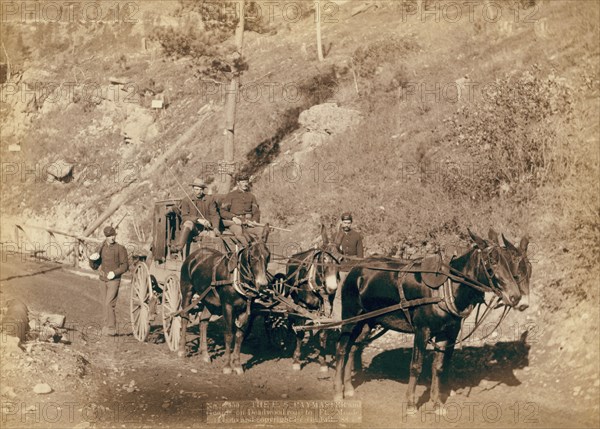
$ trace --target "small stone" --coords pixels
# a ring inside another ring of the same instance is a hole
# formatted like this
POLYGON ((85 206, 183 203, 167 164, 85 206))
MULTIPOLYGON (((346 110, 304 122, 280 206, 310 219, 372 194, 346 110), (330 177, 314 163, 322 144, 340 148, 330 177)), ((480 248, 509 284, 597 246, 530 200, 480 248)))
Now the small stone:
POLYGON ((284 393, 282 395, 281 393, 281 398, 285 399, 288 398, 288 394, 284 393))
POLYGON ((0 390, 2 396, 4 396, 10 399, 14 399, 16 396, 13 387, 7 386, 2 386, 0 390))
POLYGON ((177 377, 182 377, 182 375, 183 374, 179 373, 178 372, 177 377))
POLYGON ((198 373, 198 370, 194 369, 191 369, 190 371, 195 374, 198 373))
POLYGON ((171 405, 172 404, 168 401, 167 401, 163 402, 163 403, 161 407, 164 409, 168 409, 171 405))
POLYGON ((51 369, 54 371, 58 372, 59 370, 59 365, 55 363, 50 366, 50 370, 51 369))
POLYGON ((33 389, 34 393, 39 394, 47 394, 52 392, 52 388, 47 384, 45 383, 42 383, 35 385, 33 389))

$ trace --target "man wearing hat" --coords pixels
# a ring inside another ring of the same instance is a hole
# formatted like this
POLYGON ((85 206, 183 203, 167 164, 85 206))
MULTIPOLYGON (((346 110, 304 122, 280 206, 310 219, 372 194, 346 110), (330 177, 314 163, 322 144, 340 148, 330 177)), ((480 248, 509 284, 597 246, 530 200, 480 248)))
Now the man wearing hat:
POLYGON ((343 261, 339 269, 340 282, 335 294, 331 317, 335 319, 341 320, 341 286, 355 262, 351 262, 353 258, 363 258, 363 244, 361 234, 352 229, 352 215, 348 212, 344 212, 341 216, 341 224, 339 230, 334 238, 334 242, 337 249, 345 256, 349 256, 350 260, 343 261))
POLYGON ((246 227, 247 232, 258 237, 262 234, 262 228, 254 224, 260 222, 260 212, 256 197, 250 191, 250 184, 249 177, 244 174, 240 174, 237 179, 237 188, 225 196, 221 204, 221 215, 223 218, 223 223, 243 244, 247 244, 247 240, 244 236, 244 227, 246 227))
POLYGON ((121 275, 125 273, 128 269, 128 256, 125 247, 120 244, 116 243, 116 230, 111 226, 106 226, 103 231, 106 238, 96 253, 92 254, 89 258, 91 267, 99 270, 101 285, 100 296, 103 307, 103 323, 102 334, 112 336, 117 335, 115 310, 121 278, 121 275))
POLYGON ((205 191, 207 187, 206 183, 200 178, 196 178, 191 184, 194 196, 191 197, 187 195, 182 201, 179 208, 182 219, 182 227, 180 236, 178 242, 174 247, 174 251, 181 251, 186 245, 190 238, 199 234, 205 234, 213 237, 220 234, 220 218, 216 203, 210 196, 206 195, 205 191))
POLYGON ((362 236, 356 231, 352 229, 352 221, 353 223, 352 215, 348 212, 344 212, 341 217, 341 222, 340 228, 335 237, 334 242, 339 251, 344 255, 357 257, 359 258, 363 258, 363 249, 362 236))

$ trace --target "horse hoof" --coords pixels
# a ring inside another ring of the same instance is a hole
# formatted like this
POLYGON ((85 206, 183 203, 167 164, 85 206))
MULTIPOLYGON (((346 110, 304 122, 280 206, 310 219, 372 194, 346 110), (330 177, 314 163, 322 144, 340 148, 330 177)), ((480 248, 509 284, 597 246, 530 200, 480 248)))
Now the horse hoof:
POLYGON ((185 358, 185 352, 183 351, 178 351, 177 354, 178 357, 181 358, 185 358))
POLYGON ((232 369, 229 367, 224 367, 223 370, 223 374, 230 375, 228 374, 232 374, 232 369))
POLYGON ((345 396, 341 393, 336 393, 334 396, 334 402, 336 402, 343 401, 344 397, 345 396))
POLYGON ((353 389, 346 389, 344 392, 344 396, 347 397, 353 397, 355 394, 355 390, 353 389))
POLYGON ((323 373, 329 372, 328 371, 328 366, 324 365, 326 366, 320 366, 319 371, 323 373))
POLYGON ((234 368, 234 370, 235 371, 237 375, 243 375, 244 371, 242 367, 238 367, 234 368))
POLYGON ((301 369, 301 365, 299 363, 295 363, 292 365, 292 369, 295 371, 300 371, 301 369))
POLYGON ((211 363, 211 359, 209 355, 203 355, 202 357, 202 361, 206 363, 211 363))

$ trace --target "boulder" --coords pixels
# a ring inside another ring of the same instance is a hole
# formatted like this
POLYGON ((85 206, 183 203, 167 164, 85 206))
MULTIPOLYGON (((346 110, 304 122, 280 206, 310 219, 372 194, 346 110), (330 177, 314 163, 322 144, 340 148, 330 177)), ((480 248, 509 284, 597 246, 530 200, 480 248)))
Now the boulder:
POLYGON ((1 329, 4 335, 17 337, 21 341, 25 341, 27 333, 29 332, 28 308, 23 302, 17 299, 12 299, 7 301, 6 306, 6 311, 5 315, 2 319, 1 325, 1 329))

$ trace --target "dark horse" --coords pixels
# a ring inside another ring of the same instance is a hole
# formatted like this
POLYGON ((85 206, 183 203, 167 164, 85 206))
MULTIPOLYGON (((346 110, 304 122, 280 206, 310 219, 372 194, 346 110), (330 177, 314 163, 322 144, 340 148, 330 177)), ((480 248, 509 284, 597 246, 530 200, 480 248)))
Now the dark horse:
POLYGON ((469 231, 476 245, 466 253, 451 260, 449 265, 453 278, 437 289, 431 288, 425 284, 421 271, 422 260, 398 260, 394 263, 388 258, 368 258, 352 269, 341 287, 343 320, 400 303, 402 293, 408 301, 424 298, 441 301, 407 307, 407 311, 399 310, 383 314, 376 317, 343 326, 336 353, 335 400, 353 396, 354 392, 351 382, 351 375, 354 364, 354 354, 357 348, 355 342, 361 342, 376 324, 401 332, 414 333, 414 340, 407 396, 408 406, 415 407, 415 391, 418 378, 421 372, 427 343, 435 339, 435 355, 432 367, 432 377, 430 400, 435 404, 440 404, 440 380, 444 367, 450 359, 461 327, 461 323, 476 303, 484 302, 484 291, 494 292, 507 306, 514 307, 519 303, 521 292, 511 270, 513 264, 509 250, 487 242, 469 231))
MULTIPOLYGON (((330 245, 324 225, 321 225, 321 234, 323 243, 321 248, 312 249, 292 255, 286 265, 286 285, 295 304, 299 305, 313 314, 322 317, 329 317, 333 307, 333 299, 338 286, 338 266, 339 262, 335 255, 334 245, 330 245)), ((326 356, 327 330, 320 330, 319 335, 319 362, 321 371, 327 371, 326 356)), ((300 370, 301 347, 305 332, 299 330, 296 334, 296 345, 293 355, 293 370, 300 370)), ((290 315, 291 325, 302 325, 306 319, 299 316, 290 315)))
MULTIPOLYGON (((527 237, 523 237, 521 240, 518 248, 515 246, 502 234, 502 242, 510 255, 511 271, 519 286, 522 297, 517 308, 519 311, 523 311, 529 307, 529 299, 530 289, 529 284, 532 271, 532 267, 527 256, 527 252, 529 241, 527 237)), ((489 229, 488 236, 492 243, 500 243, 498 235, 493 229, 489 229)))
MULTIPOLYGON (((243 370, 240 360, 240 351, 245 332, 249 325, 250 307, 253 296, 251 289, 245 288, 244 284, 259 289, 268 286, 267 271, 270 255, 266 242, 269 234, 269 226, 265 225, 261 239, 256 240, 248 235, 249 244, 233 255, 226 255, 213 249, 202 248, 195 251, 186 258, 182 265, 180 278, 181 286, 182 305, 184 309, 190 305, 194 293, 199 295, 205 310, 214 315, 223 315, 225 325, 224 334, 226 362, 222 372, 229 374, 233 371, 242 375, 243 370), (235 332, 235 346, 231 354, 231 345, 235 332), (235 278, 234 267, 239 273, 239 281, 235 278)), ((209 361, 206 336, 208 318, 204 317, 200 322, 200 352, 205 361, 209 361)), ((178 353, 181 357, 185 356, 187 318, 182 316, 181 336, 178 353)))

